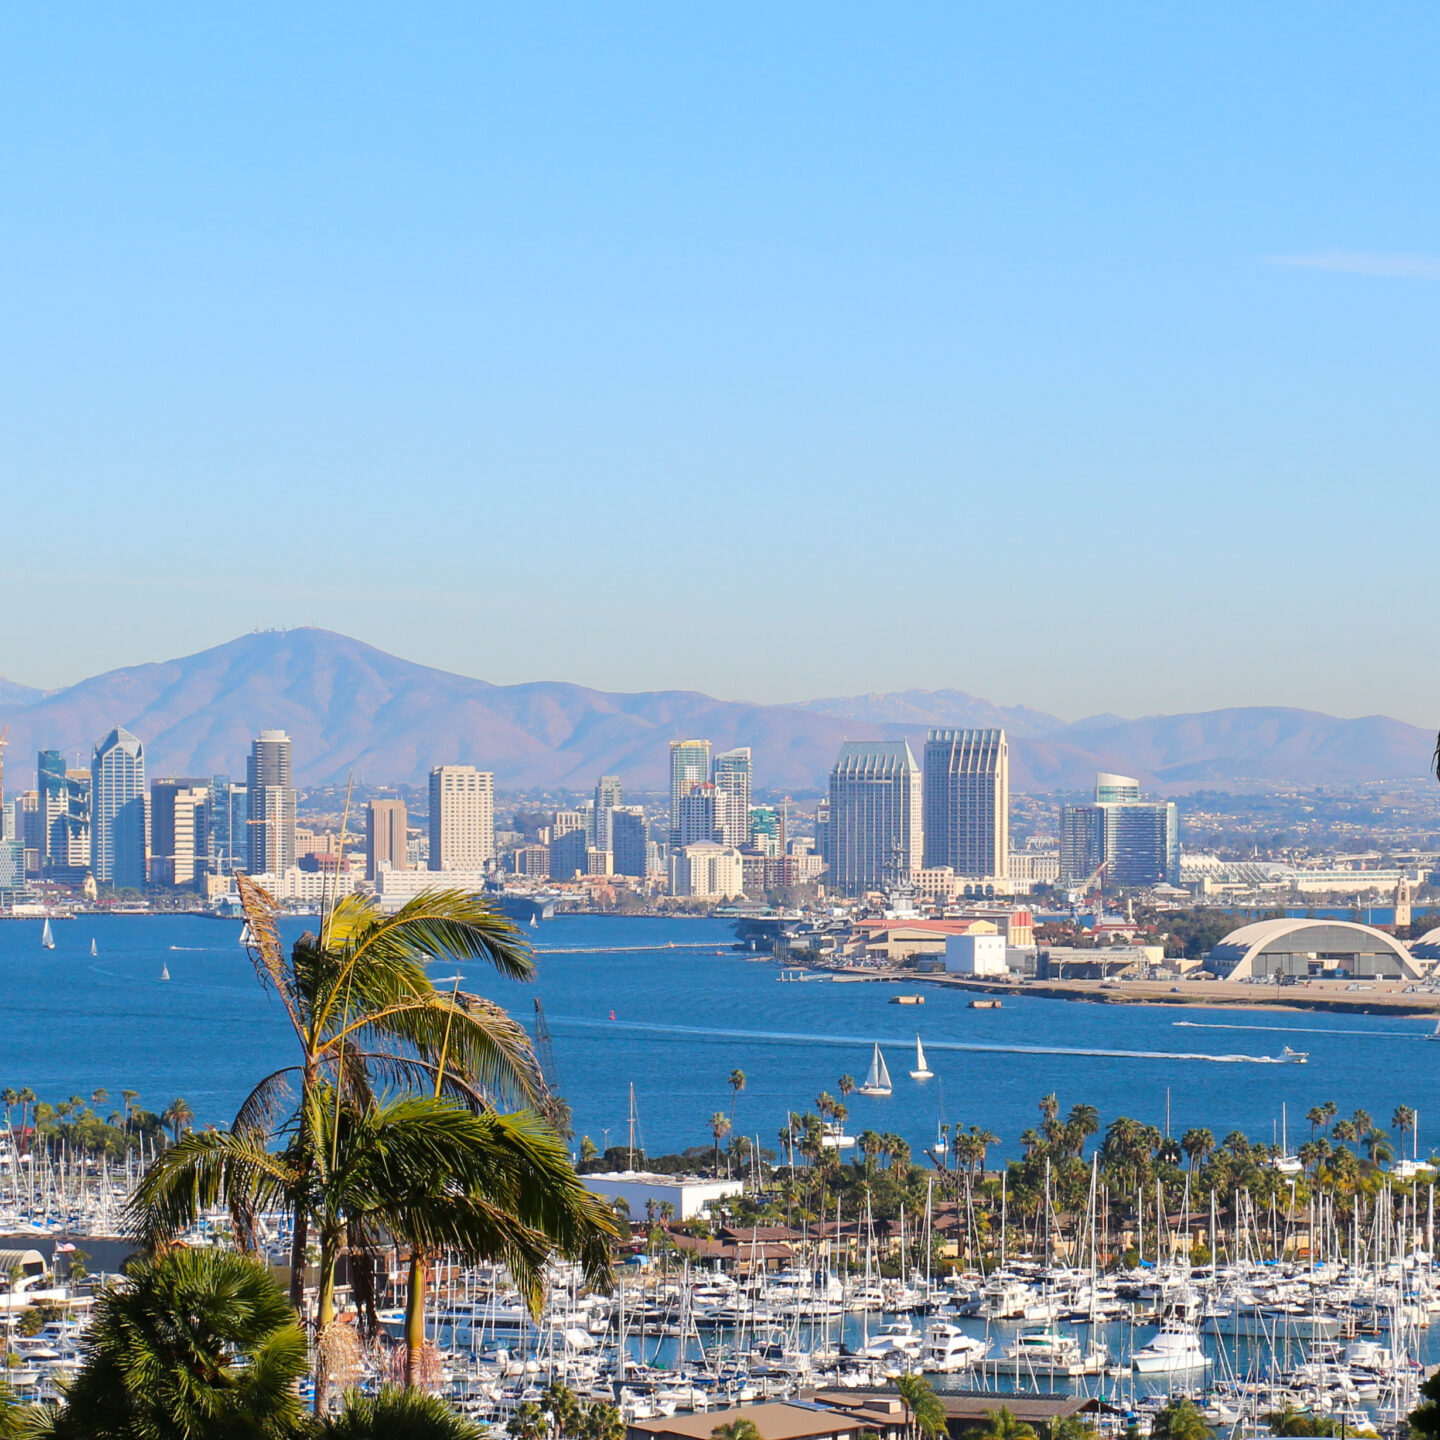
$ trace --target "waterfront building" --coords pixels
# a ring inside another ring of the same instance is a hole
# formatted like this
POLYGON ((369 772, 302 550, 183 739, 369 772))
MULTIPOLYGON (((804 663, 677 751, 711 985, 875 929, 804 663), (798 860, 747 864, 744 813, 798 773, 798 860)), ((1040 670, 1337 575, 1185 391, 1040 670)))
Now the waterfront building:
POLYGON ((905 740, 844 741, 830 776, 827 842, 831 887, 842 894, 854 896, 890 888, 902 879, 911 879, 920 866, 922 847, 922 805, 921 770, 905 740))
POLYGON ((282 729, 261 730, 252 744, 247 763, 249 873, 280 874, 294 865, 296 857, 296 793, 292 784, 291 738, 282 729))
POLYGON ((1138 779, 1102 772, 1096 776, 1095 801, 1092 805, 1065 806, 1061 818, 1061 881, 1069 887, 1081 886, 1101 871, 1104 888, 1151 887, 1160 884, 1180 884, 1180 856, 1177 809, 1173 802, 1148 802, 1141 800, 1138 779))
POLYGON ((492 772, 482 772, 469 765, 441 765, 432 770, 429 783, 429 847, 428 868, 432 871, 481 871, 495 855, 494 814, 494 778, 492 772))
POLYGON ((1009 854, 1009 766, 1008 743, 1004 729, 931 729, 924 748, 924 865, 928 868, 949 866, 960 877, 1006 877, 1009 854))
POLYGON ((685 845, 671 856, 671 891, 677 896, 712 901, 740 898, 745 894, 743 859, 738 849, 713 842, 685 845))
POLYGON ((0 839, 0 892, 14 892, 23 891, 26 887, 25 847, 21 841, 13 838, 0 839))
POLYGON ((370 801, 367 808, 366 849, 366 878, 373 880, 381 867, 409 869, 408 848, 408 811, 405 803, 397 798, 370 801))
POLYGON ((739 747, 714 756, 712 779, 716 794, 715 837, 718 842, 729 846, 740 847, 750 843, 751 751, 749 747, 739 747))
POLYGON ((91 866, 97 883, 139 889, 146 885, 148 868, 148 825, 144 749, 141 740, 118 726, 94 746, 91 768, 91 866))
POLYGON ((623 1172, 592 1172, 579 1177, 586 1189, 613 1204, 623 1200, 628 1214, 639 1220, 647 1214, 647 1206, 657 1213, 662 1205, 670 1204, 677 1220, 689 1220, 703 1215, 707 1206, 713 1202, 744 1194, 744 1184, 738 1180, 712 1180, 627 1170, 623 1172))
POLYGON ((548 847, 548 874, 556 880, 570 881, 578 874, 588 874, 588 853, 590 848, 584 827, 575 827, 552 837, 548 847))
POLYGON ((1206 969, 1226 980, 1338 980, 1369 979, 1416 980, 1429 970, 1429 962, 1418 961, 1393 936, 1369 926, 1349 921, 1282 918, 1253 922, 1230 933, 1213 948, 1205 960, 1206 969))
POLYGON ((670 741, 670 843, 672 847, 682 844, 680 831, 681 821, 680 816, 681 802, 694 786, 710 781, 710 764, 711 742, 707 739, 670 741))
POLYGON ((676 844, 681 847, 699 843, 720 843, 718 822, 719 792, 713 783, 706 781, 694 784, 679 800, 677 835, 676 844))
POLYGON ((206 830, 206 862, 209 873, 220 876, 231 875, 245 869, 248 863, 249 843, 248 831, 249 805, 248 787, 242 783, 232 781, 227 774, 211 775, 208 783, 209 797, 205 812, 206 830))
POLYGON ((154 883, 175 886, 192 886, 205 869, 206 833, 206 811, 209 795, 208 781, 203 778, 164 778, 153 781, 151 787, 151 878, 154 883))
POLYGON ((1005 936, 998 933, 985 933, 976 926, 968 933, 948 936, 945 945, 945 967, 948 973, 974 977, 1008 975, 1007 944, 1005 936))
POLYGON ((609 811, 609 824, 613 872, 617 874, 643 878, 647 871, 647 830, 643 810, 639 807, 627 807, 615 806, 609 811))

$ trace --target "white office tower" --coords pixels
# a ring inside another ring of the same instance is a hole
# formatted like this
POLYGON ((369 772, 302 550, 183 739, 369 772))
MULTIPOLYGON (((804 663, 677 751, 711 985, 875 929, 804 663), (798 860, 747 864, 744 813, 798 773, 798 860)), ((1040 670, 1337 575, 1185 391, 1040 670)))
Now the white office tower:
POLYGON ((431 771, 429 789, 429 847, 428 868, 432 871, 480 871, 495 857, 494 806, 494 775, 466 765, 441 765, 431 771))
POLYGON ((91 768, 91 862, 95 881, 121 888, 141 888, 146 884, 148 871, 148 823, 144 749, 142 742, 127 730, 115 728, 94 747, 91 768))
POLYGON ((739 847, 750 843, 751 751, 749 747, 741 747, 717 754, 713 759, 712 780, 716 790, 716 806, 715 829, 717 841, 725 846, 739 847))
POLYGON ((998 878, 1007 876, 1009 849, 1009 777, 1008 744, 1004 729, 934 729, 929 732, 924 752, 924 864, 927 869, 950 867, 956 876, 998 878))
POLYGON ((292 785, 291 740, 284 730, 262 730, 253 742, 247 765, 249 852, 249 873, 278 876, 296 864, 296 793, 292 785))
POLYGON ((922 847, 921 771, 906 741, 844 741, 830 777, 827 846, 830 887, 845 895, 859 895, 869 891, 888 891, 902 879, 913 877, 920 866, 922 847))
POLYGON ((670 741, 670 843, 672 847, 682 844, 680 829, 681 802, 695 786, 710 782, 710 741, 706 739, 670 741))
POLYGON ((597 848, 614 851, 610 831, 610 812, 621 806, 623 799, 622 781, 616 776, 606 775, 600 777, 595 788, 593 812, 593 828, 591 832, 591 842, 597 848))

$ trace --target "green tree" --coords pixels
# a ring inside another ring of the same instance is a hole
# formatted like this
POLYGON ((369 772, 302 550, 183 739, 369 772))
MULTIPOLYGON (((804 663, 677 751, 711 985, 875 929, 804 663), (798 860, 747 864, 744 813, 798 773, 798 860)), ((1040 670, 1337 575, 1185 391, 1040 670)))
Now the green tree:
POLYGON ((1410 1431, 1426 1440, 1440 1440, 1440 1370, 1438 1370, 1419 1386, 1420 1404, 1409 1416, 1410 1431))
POLYGON ((341 1412, 324 1420, 316 1432, 317 1440, 483 1440, 486 1428, 459 1414, 444 1398, 386 1385, 374 1397, 352 1391, 346 1393, 341 1412))
POLYGON ((1214 1134, 1207 1128, 1199 1127, 1186 1130, 1180 1141, 1180 1147, 1187 1157, 1192 1170, 1206 1159, 1215 1149, 1214 1134))
POLYGON ((729 1133, 731 1126, 731 1122, 724 1112, 716 1112, 710 1117, 709 1128, 714 1138, 714 1166, 718 1175, 720 1167, 720 1145, 725 1135, 729 1133))
POLYGON ((161 1116, 162 1122, 171 1129, 172 1143, 179 1144, 182 1132, 190 1127, 194 1120, 194 1113, 188 1102, 177 1096, 161 1116))
POLYGON ((732 1421, 714 1427, 710 1433, 712 1440, 762 1440, 761 1432, 755 1422, 747 1416, 740 1414, 732 1421))
POLYGON ((541 1396, 540 1405, 550 1419, 555 1435, 559 1437, 572 1437, 577 1435, 581 1416, 581 1407, 577 1396, 571 1388, 558 1379, 548 1385, 541 1396))
MULTIPOLYGON (((306 1183, 322 1162, 314 1139, 317 1091, 326 1086, 337 1103, 368 1100, 375 1084, 438 1094, 448 1091, 471 1105, 502 1097, 536 1107, 547 1091, 525 1030, 497 1005, 473 994, 437 992, 424 970, 427 963, 487 963, 506 979, 529 980, 535 971, 530 952, 517 927, 478 896, 451 890, 426 891, 388 916, 372 900, 353 895, 340 898, 324 913, 318 934, 304 933, 285 956, 276 926, 277 902, 246 875, 236 879, 251 938, 252 957, 262 983, 280 995, 299 1047, 298 1063, 266 1076, 242 1105, 231 1130, 244 1137, 268 1137, 296 1091, 294 1150, 306 1183)), ((423 1346, 424 1252, 416 1249, 410 1259, 406 1336, 412 1371, 423 1346)), ((307 1236, 305 1207, 297 1201, 291 1255, 291 1300, 298 1312, 302 1295, 307 1236)))
POLYGON ((1151 1440, 1210 1440, 1211 1432, 1200 1412, 1191 1400, 1184 1398, 1170 1402, 1157 1413, 1152 1423, 1151 1440))
POLYGON ((156 1258, 131 1261, 125 1285, 108 1291, 98 1301, 83 1347, 83 1360, 60 1408, 37 1414, 35 1434, 65 1440, 277 1440, 293 1437, 302 1416, 296 1386, 307 1367, 306 1340, 284 1295, 265 1267, 245 1256, 218 1250, 176 1248, 156 1258))
POLYGON ((730 1115, 732 1127, 736 1100, 738 1099, 738 1094, 746 1088, 747 1076, 742 1069, 737 1068, 731 1071, 728 1082, 732 1092, 730 1108, 730 1115))
POLYGON ((912 1440, 917 1434, 929 1437, 944 1435, 946 1431, 946 1415, 943 1403, 935 1393, 928 1379, 917 1373, 908 1373, 900 1376, 896 1383, 898 1393, 905 1411, 907 1431, 912 1440))
MULTIPOLYGON (((151 1250, 192 1224, 202 1211, 222 1201, 230 1207, 241 1243, 254 1234, 256 1215, 282 1204, 313 1228, 320 1247, 316 1326, 322 1337, 333 1323, 336 1267, 342 1248, 378 1250, 387 1234, 422 1254, 449 1249, 473 1263, 503 1261, 533 1313, 541 1307, 546 1261, 556 1254, 582 1262, 590 1284, 608 1285, 609 1243, 617 1233, 604 1201, 584 1190, 558 1137, 533 1113, 473 1112, 445 1098, 409 1097, 355 1107, 336 1104, 331 1091, 318 1087, 311 1092, 314 1114, 290 1127, 286 1148, 273 1152, 255 1134, 212 1132, 190 1135, 158 1157, 137 1188, 130 1211, 133 1230, 151 1250)), ((408 1364, 413 1379, 422 1345, 411 1345, 408 1364)), ((323 1408, 324 1376, 317 1384, 317 1410, 323 1408)))
POLYGON ((1021 1421, 1006 1407, 1002 1405, 998 1410, 987 1411, 983 1428, 975 1432, 979 1440, 1036 1440, 1036 1432, 1029 1424, 1021 1421))

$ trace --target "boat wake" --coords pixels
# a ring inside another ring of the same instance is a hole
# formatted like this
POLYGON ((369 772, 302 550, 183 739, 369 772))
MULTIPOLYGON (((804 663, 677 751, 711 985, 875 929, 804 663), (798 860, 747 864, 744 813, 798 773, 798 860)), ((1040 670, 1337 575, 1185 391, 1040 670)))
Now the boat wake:
MULTIPOLYGON (((1235 1054, 1223 1055, 1081 1047, 947 1041, 931 1039, 926 1042, 930 1050, 1018 1054, 1053 1055, 1101 1058, 1263 1064, 1287 1063, 1276 1057, 1235 1054)), ((604 1020, 564 1016, 550 1016, 552 1023, 587 1028, 623 1029, 650 1033, 740 1039, 779 1043, 804 1042, 829 1045, 862 1046, 874 1043, 874 1037, 862 1037, 685 1026, 646 1022, 604 1020)), ((914 1042, 906 1039, 883 1039, 880 1044, 907 1047, 914 1042)))
POLYGON ((1171 1023, 1178 1027, 1269 1032, 1282 1033, 1301 1033, 1325 1035, 1425 1039, 1425 1035, 1416 1031, 1376 1031, 1352 1029, 1331 1029, 1293 1025, 1260 1025, 1178 1020, 1171 1023))

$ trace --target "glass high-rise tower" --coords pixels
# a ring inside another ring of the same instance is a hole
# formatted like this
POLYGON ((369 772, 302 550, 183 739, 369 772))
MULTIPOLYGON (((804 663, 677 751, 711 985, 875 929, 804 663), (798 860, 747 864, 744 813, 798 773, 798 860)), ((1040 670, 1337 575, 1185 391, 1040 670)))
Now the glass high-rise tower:
POLYGON ((117 727, 94 747, 91 768, 91 866, 96 882, 129 888, 143 888, 147 879, 148 826, 144 750, 142 742, 128 731, 117 727))
POLYGON ((924 863, 926 868, 950 867, 958 877, 1003 877, 1007 875, 1009 842, 1009 776, 1008 743, 1004 729, 931 729, 924 750, 924 863))
POLYGON ((253 743, 247 766, 249 853, 249 873, 278 875, 294 865, 296 856, 296 794, 292 784, 291 739, 284 730, 261 730, 253 743))

